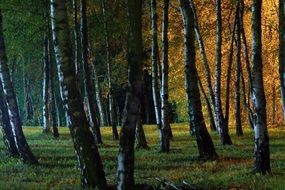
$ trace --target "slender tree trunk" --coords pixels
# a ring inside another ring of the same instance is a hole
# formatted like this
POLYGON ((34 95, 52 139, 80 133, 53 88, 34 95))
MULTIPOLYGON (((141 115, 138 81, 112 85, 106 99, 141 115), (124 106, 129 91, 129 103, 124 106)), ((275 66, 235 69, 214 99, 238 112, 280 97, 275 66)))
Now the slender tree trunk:
POLYGON ((53 70, 53 64, 51 61, 50 68, 50 94, 51 110, 51 117, 53 132, 54 137, 59 137, 58 127, 57 116, 56 104, 55 93, 54 87, 53 70))
POLYGON ((188 113, 190 122, 194 129, 195 133, 196 140, 198 147, 200 158, 205 159, 213 159, 217 157, 217 155, 211 138, 207 130, 204 119, 202 111, 202 107, 200 98, 200 94, 198 84, 198 75, 195 63, 195 54, 196 56, 195 47, 195 41, 194 20, 194 16, 192 11, 188 0, 180 0, 180 7, 184 25, 184 56, 185 70, 186 90, 188 105, 188 113))
POLYGON ((237 16, 238 12, 237 13, 238 9, 235 14, 236 14, 232 29, 231 28, 230 44, 228 60, 227 77, 226 88, 226 92, 225 109, 225 113, 224 122, 225 126, 229 127, 229 116, 230 98, 230 90, 231 76, 233 60, 233 57, 235 32, 237 16))
POLYGON ((108 85, 109 92, 108 97, 109 101, 109 105, 110 121, 112 126, 113 138, 114 140, 118 140, 118 134, 116 121, 115 116, 114 99, 113 95, 112 82, 111 64, 110 55, 110 50, 109 43, 110 39, 108 27, 107 18, 106 8, 106 4, 105 0, 101 0, 102 4, 102 9, 104 20, 104 24, 105 42, 106 59, 107 67, 108 85))
POLYGON ((78 77, 80 73, 80 52, 79 54, 80 46, 80 38, 79 31, 78 14, 78 0, 72 0, 73 12, 73 28, 74 46, 74 54, 75 72, 78 77))
POLYGON ((215 98, 216 126, 218 129, 220 133, 221 143, 224 145, 231 145, 232 143, 231 139, 228 132, 228 126, 225 124, 224 119, 222 108, 221 97, 221 76, 222 46, 222 26, 221 5, 221 0, 216 0, 216 15, 217 19, 216 24, 216 53, 215 74, 215 86, 214 90, 215 98))
POLYGON ((4 98, 5 96, 6 100, 10 121, 17 149, 22 159, 25 163, 32 164, 37 164, 38 162, 36 158, 33 154, 27 142, 22 129, 22 123, 19 111, 18 103, 17 102, 15 92, 12 84, 9 70, 8 63, 5 46, 4 41, 3 30, 3 26, 2 13, 0 8, 0 74, 1 72, 0 77, 3 88, 4 94, 4 98))
POLYGON ((236 38, 237 36, 236 43, 236 71, 235 90, 235 105, 236 103, 235 110, 236 129, 236 134, 239 136, 243 135, 242 125, 241 118, 241 114, 240 95, 240 82, 241 76, 240 78, 241 68, 241 31, 240 22, 241 24, 240 15, 240 1, 238 1, 237 4, 237 8, 236 27, 236 38))
POLYGON ((72 58, 72 49, 71 40, 69 35, 70 33, 68 25, 67 10, 65 1, 57 0, 51 0, 51 13, 53 37, 55 46, 54 46, 57 64, 59 81, 61 86, 60 90, 62 90, 61 95, 67 114, 70 119, 67 123, 70 130, 76 154, 81 177, 81 183, 83 187, 97 188, 101 190, 105 190, 107 187, 105 176, 102 163, 94 137, 89 129, 89 124, 87 120, 79 90, 77 88, 77 82, 74 65, 72 58))
POLYGON ((49 90, 50 72, 50 55, 49 48, 50 44, 49 43, 48 36, 45 37, 44 48, 44 67, 43 88, 43 133, 48 133, 51 131, 50 126, 50 103, 49 90))
POLYGON ((10 120, 8 110, 6 103, 5 97, 4 97, 2 84, 0 82, 0 119, 1 121, 3 138, 5 147, 7 151, 10 156, 15 157, 19 156, 19 154, 16 146, 12 129, 10 122, 10 120))
POLYGON ((156 0, 151 0, 151 13, 152 33, 152 55, 151 53, 152 61, 152 91, 154 106, 156 118, 156 123, 158 127, 159 131, 161 127, 161 114, 160 109, 161 111, 160 105, 161 105, 160 101, 159 90, 159 82, 158 75, 159 59, 159 53, 157 29, 157 9, 156 0))
POLYGON ((162 33, 162 65, 161 96, 161 127, 159 131, 160 131, 160 151, 163 152, 169 152, 170 146, 170 145, 169 138, 170 140, 169 133, 170 124, 169 121, 169 110, 168 89, 168 75, 169 71, 168 54, 168 18, 169 0, 164 0, 163 12, 162 33))
POLYGON ((222 46, 222 26, 221 7, 221 0, 216 0, 216 44, 215 71, 215 84, 214 88, 215 102, 216 122, 217 127, 221 134, 222 134, 223 120, 222 107, 220 95, 221 81, 221 66, 222 54, 221 50, 222 46))
POLYGON ((285 122, 285 4, 284 0, 279 0, 279 70, 280 86, 281 98, 282 102, 283 114, 283 119, 285 122))
MULTIPOLYGON (((194 18, 195 32, 198 43, 203 64, 206 78, 207 85, 209 96, 210 101, 211 105, 211 113, 215 113, 215 99, 212 84, 211 77, 211 73, 209 65, 208 60, 205 49, 204 43, 200 30, 200 28, 197 15, 196 12, 195 4, 194 4, 193 0, 189 0, 190 4, 191 7, 193 12, 194 18)), ((211 129, 216 130, 216 124, 211 122, 211 129)), ((214 116, 213 114, 210 115, 214 116)))
POLYGON ((94 61, 93 68, 94 81, 95 87, 95 92, 97 104, 98 109, 100 118, 100 126, 105 126, 106 124, 106 120, 103 106, 101 94, 100 84, 98 78, 95 62, 94 61))
POLYGON ((141 101, 143 97, 143 73, 142 69, 143 65, 142 60, 143 49, 142 42, 142 0, 132 1, 134 0, 127 0, 128 16, 128 52, 127 57, 129 66, 128 89, 127 93, 125 106, 124 115, 120 137, 120 145, 118 159, 117 180, 117 189, 122 190, 132 190, 136 189, 135 187, 134 174, 134 151, 135 135, 135 131, 138 121, 140 118, 141 101))
POLYGON ((247 74, 248 88, 248 99, 247 103, 248 119, 249 122, 251 127, 253 128, 253 113, 251 109, 250 100, 250 94, 252 90, 252 77, 250 65, 250 60, 248 52, 247 42, 245 33, 244 28, 243 22, 244 12, 244 1, 242 0, 240 0, 241 9, 240 10, 241 14, 240 12, 241 23, 240 21, 241 30, 242 46, 243 46, 245 61, 245 65, 247 74))
POLYGON ((215 127, 214 129, 215 123, 214 118, 210 102, 203 87, 202 83, 199 76, 197 76, 198 80, 198 84, 201 91, 206 102, 206 109, 207 107, 208 116, 210 120, 210 129, 214 131, 215 131, 215 127))
POLYGON ((254 172, 261 173, 265 174, 271 172, 270 164, 269 141, 269 137, 267 129, 266 112, 266 101, 265 97, 263 80, 262 65, 262 35, 261 18, 262 0, 253 0, 252 3, 252 80, 252 101, 254 109, 254 122, 255 144, 255 157, 254 172))
POLYGON ((83 66, 84 86, 84 91, 85 97, 84 97, 87 109, 86 112, 90 125, 96 141, 98 143, 102 143, 101 133, 100 130, 98 122, 96 117, 96 113, 94 101, 93 96, 93 88, 90 75, 90 71, 88 57, 89 52, 88 51, 88 30, 87 26, 86 9, 86 0, 80 0, 80 4, 81 22, 81 26, 80 30, 81 34, 81 38, 82 56, 83 66))
POLYGON ((249 106, 248 102, 246 98, 245 82, 243 72, 241 68, 241 72, 242 86, 242 91, 243 105, 246 111, 247 111, 247 116, 249 125, 253 130, 253 118, 252 118, 253 116, 251 108, 249 106))
POLYGON ((118 103, 118 101, 115 101, 115 110, 117 122, 118 125, 121 125, 121 114, 120 109, 118 103))

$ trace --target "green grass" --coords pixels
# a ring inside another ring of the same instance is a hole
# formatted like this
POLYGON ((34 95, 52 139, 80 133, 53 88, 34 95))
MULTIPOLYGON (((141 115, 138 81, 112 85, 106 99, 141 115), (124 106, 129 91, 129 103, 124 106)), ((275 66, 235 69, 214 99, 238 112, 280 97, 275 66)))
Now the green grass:
MULTIPOLYGON (((253 134, 251 129, 245 129, 245 135, 241 137, 237 137, 232 129, 231 132, 234 146, 221 146, 217 133, 211 133, 217 152, 220 156, 219 160, 203 162, 197 160, 197 149, 196 144, 193 138, 189 136, 187 124, 176 124, 171 126, 173 127, 174 138, 171 144, 171 152, 168 154, 158 153, 158 134, 155 126, 144 126, 150 150, 136 150, 135 174, 136 182, 157 185, 156 177, 178 183, 184 180, 191 184, 208 189, 227 189, 231 188, 252 189, 285 189, 285 131, 283 127, 270 129, 271 158, 272 174, 265 176, 255 175, 251 174, 253 162, 253 134)), ((60 139, 55 139, 51 136, 42 134, 40 128, 25 128, 24 131, 32 150, 39 159, 40 166, 30 166, 23 164, 20 160, 10 158, 6 156, 2 140, 0 144, 0 189, 80 189, 80 184, 79 173, 76 167, 76 161, 68 129, 66 128, 60 128, 60 139)), ((110 128, 102 128, 104 144, 99 147, 104 164, 107 179, 109 184, 115 184, 116 178, 116 158, 118 151, 118 142, 113 142, 110 128)))

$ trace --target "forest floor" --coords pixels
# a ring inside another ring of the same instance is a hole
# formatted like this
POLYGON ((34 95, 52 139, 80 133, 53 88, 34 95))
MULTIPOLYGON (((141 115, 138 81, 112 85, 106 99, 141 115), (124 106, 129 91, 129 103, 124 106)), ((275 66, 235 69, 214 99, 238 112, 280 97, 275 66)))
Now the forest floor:
MULTIPOLYGON (((158 152, 158 133, 155 126, 144 126, 150 150, 136 150, 135 173, 135 178, 137 183, 141 183, 155 185, 159 183, 156 178, 163 180, 171 181, 175 183, 180 183, 184 180, 189 183, 207 189, 276 189, 285 190, 285 127, 282 126, 269 129, 270 139, 272 175, 252 175, 253 155, 253 134, 252 130, 245 127, 245 134, 240 137, 236 136, 233 129, 230 130, 234 145, 230 146, 223 146, 220 144, 219 137, 215 132, 210 132, 220 159, 213 161, 202 162, 197 160, 198 154, 196 144, 193 138, 189 136, 188 128, 186 124, 172 124, 174 137, 171 143, 171 152, 168 154, 158 152)), ((39 158, 40 166, 30 166, 23 164, 20 160, 7 157, 5 153, 2 140, 0 143, 0 189, 34 189, 38 190, 43 189, 80 189, 80 185, 79 172, 76 168, 76 161, 68 128, 60 128, 61 135, 59 139, 55 139, 50 135, 45 135, 41 133, 41 128, 37 127, 26 127, 24 131, 34 153, 39 158)), ((113 142, 110 128, 102 128, 102 131, 104 144, 99 146, 100 151, 104 164, 107 179, 109 184, 115 184, 116 174, 116 158, 118 151, 118 142, 113 142)))

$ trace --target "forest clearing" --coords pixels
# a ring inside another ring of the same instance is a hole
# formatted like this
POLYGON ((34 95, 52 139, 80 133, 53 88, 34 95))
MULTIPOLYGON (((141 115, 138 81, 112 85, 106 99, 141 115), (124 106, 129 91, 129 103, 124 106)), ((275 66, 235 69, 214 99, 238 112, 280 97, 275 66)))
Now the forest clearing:
MULTIPOLYGON (((172 150, 167 154, 159 154, 157 144, 159 140, 157 134, 156 126, 153 125, 144 127, 150 149, 146 150, 140 149, 136 151, 135 178, 138 183, 152 185, 157 188, 161 183, 158 180, 180 184, 184 181, 201 188, 206 189, 266 189, 283 190, 285 187, 285 140, 284 142, 285 131, 284 127, 270 128, 269 133, 272 138, 271 143, 271 156, 272 174, 267 176, 259 175, 257 176, 252 173, 253 144, 252 140, 253 132, 251 129, 245 129, 244 136, 240 137, 233 135, 234 146, 223 146, 219 144, 219 135, 211 132, 217 152, 220 156, 219 159, 212 161, 199 161, 195 141, 189 134, 189 130, 186 124, 174 124, 173 129, 174 137, 172 141, 172 150)), ((41 128, 28 127, 24 129, 26 136, 30 143, 31 147, 41 163, 39 166, 30 167, 15 159, 11 160, 9 157, 5 156, 3 143, 0 144, 1 151, 0 170, 0 179, 1 177, 0 185, 1 189, 65 189, 80 189, 80 181, 74 163, 76 159, 74 153, 70 136, 67 128, 60 128, 61 137, 55 141, 51 136, 41 134, 41 128)), ((112 133, 110 128, 102 128, 102 134, 105 144, 99 146, 100 152, 102 157, 107 180, 110 184, 115 185, 116 172, 118 145, 112 139, 112 133)), ((234 131, 231 127, 230 134, 234 131)))

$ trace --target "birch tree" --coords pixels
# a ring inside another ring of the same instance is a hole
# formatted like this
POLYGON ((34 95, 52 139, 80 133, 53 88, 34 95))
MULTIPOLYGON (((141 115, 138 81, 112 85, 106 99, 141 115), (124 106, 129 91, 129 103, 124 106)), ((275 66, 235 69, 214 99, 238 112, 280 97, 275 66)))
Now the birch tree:
POLYGON ((22 122, 16 97, 16 96, 11 80, 8 64, 8 59, 6 54, 6 50, 4 40, 3 27, 3 23, 2 12, 0 8, 0 77, 3 89, 5 100, 6 98, 7 107, 9 115, 10 122, 12 129, 15 142, 18 152, 24 163, 33 164, 37 164, 38 162, 37 158, 35 157, 30 148, 27 142, 22 129, 22 122))
POLYGON ((118 159, 117 180, 117 189, 131 190, 135 189, 134 172, 134 152, 135 134, 136 126, 140 117, 141 102, 143 94, 143 74, 142 65, 143 67, 142 58, 143 53, 142 36, 142 0, 132 1, 134 0, 127 0, 128 24, 128 48, 127 57, 129 68, 128 85, 128 89, 127 93, 121 132, 120 135, 120 143, 118 159))
POLYGON ((217 157, 217 155, 211 138, 208 132, 206 127, 205 122, 203 115, 199 89, 198 84, 198 75, 195 60, 196 53, 195 48, 195 41, 194 20, 194 16, 192 11, 188 0, 179 0, 181 13, 183 19, 184 31, 184 54, 185 76, 185 82, 186 86, 185 86, 187 98, 188 109, 189 121, 194 130, 197 144, 200 156, 200 158, 207 159, 213 159, 217 157))
POLYGON ((103 190, 107 188, 107 185, 102 163, 94 137, 89 128, 89 124, 85 114, 81 96, 79 91, 77 88, 77 80, 75 72, 75 67, 72 58, 72 49, 71 40, 69 35, 70 33, 67 14, 66 2, 61 0, 51 0, 51 11, 52 29, 55 53, 57 65, 57 69, 60 86, 62 100, 69 120, 67 124, 70 130, 71 135, 76 154, 81 177, 81 183, 83 187, 96 188, 103 190))
POLYGON ((252 102, 254 110, 254 122, 253 120, 254 125, 255 143, 255 155, 254 172, 266 174, 266 173, 271 172, 270 164, 269 141, 269 137, 267 129, 266 101, 265 97, 263 80, 262 63, 262 35, 261 18, 262 0, 253 0, 252 3, 252 58, 251 56, 252 62, 252 102))

